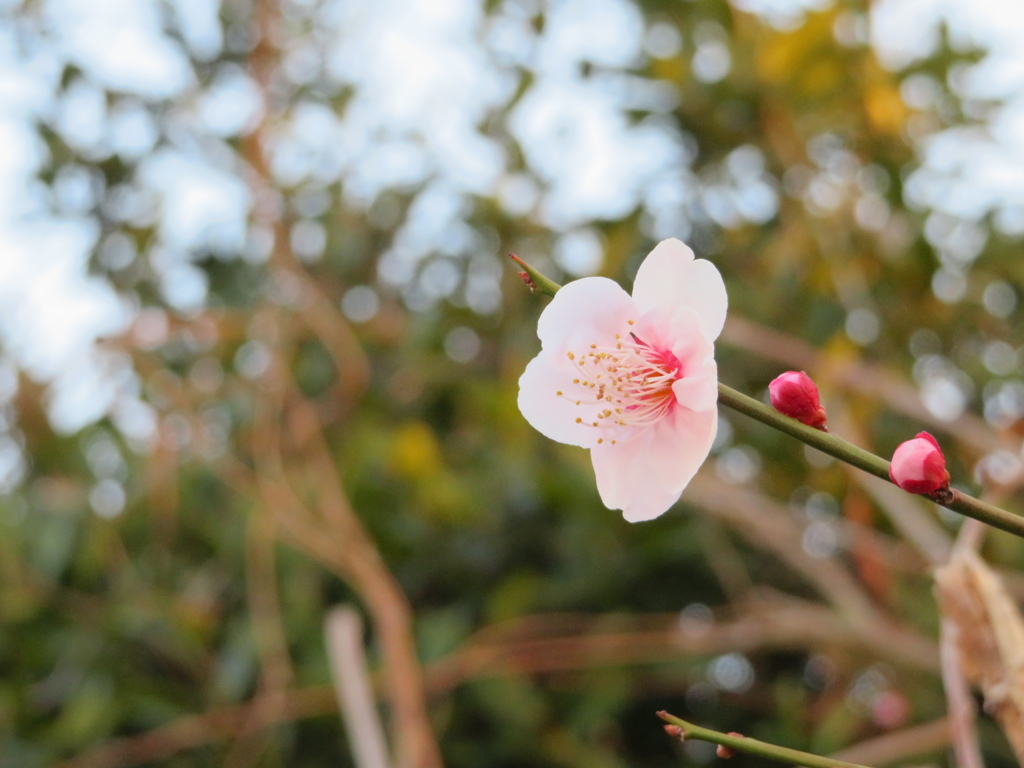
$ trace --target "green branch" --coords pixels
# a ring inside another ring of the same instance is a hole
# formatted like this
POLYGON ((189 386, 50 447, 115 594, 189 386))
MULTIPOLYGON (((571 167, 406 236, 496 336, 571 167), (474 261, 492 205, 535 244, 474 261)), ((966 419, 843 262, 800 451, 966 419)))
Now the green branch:
POLYGON ((523 270, 520 274, 524 281, 533 293, 540 293, 553 297, 561 286, 548 278, 540 272, 514 254, 509 254, 509 257, 519 265, 523 270))
POLYGON ((670 724, 665 730, 681 740, 694 739, 714 743, 732 750, 745 752, 769 759, 810 768, 866 768, 860 765, 841 761, 771 744, 737 734, 728 734, 694 725, 663 711, 657 713, 660 718, 670 724))
MULTIPOLYGON (((797 439, 814 448, 887 481, 891 481, 889 475, 889 462, 838 437, 806 425, 781 413, 773 408, 733 389, 719 382, 719 402, 797 439)), ((951 490, 946 494, 926 497, 944 507, 1018 536, 1024 537, 1024 518, 955 490, 951 490)))
MULTIPOLYGON (((822 452, 887 481, 891 481, 889 474, 889 462, 834 435, 809 426, 781 413, 770 406, 741 393, 719 382, 719 402, 765 424, 789 435, 822 452)), ((955 490, 926 497, 951 510, 1024 538, 1024 517, 1007 511, 955 490)), ((512 253, 511 258, 522 267, 524 279, 534 292, 554 296, 560 286, 512 253)))

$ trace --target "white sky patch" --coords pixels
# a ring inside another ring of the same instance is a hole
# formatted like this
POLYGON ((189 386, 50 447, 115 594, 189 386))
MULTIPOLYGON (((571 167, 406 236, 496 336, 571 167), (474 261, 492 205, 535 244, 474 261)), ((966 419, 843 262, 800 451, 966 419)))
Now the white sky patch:
POLYGON ((487 65, 476 53, 473 36, 479 13, 476 3, 461 0, 445 3, 386 1, 376 4, 347 3, 337 28, 339 33, 330 66, 333 76, 361 87, 357 110, 371 110, 375 122, 393 130, 416 129, 423 119, 438 110, 437 96, 450 90, 476 92, 479 76, 472 65, 487 65))
POLYGON ((0 234, 0 333, 6 349, 33 378, 51 383, 48 411, 55 429, 71 433, 102 417, 116 400, 125 394, 122 385, 132 373, 124 360, 115 366, 116 356, 96 348, 97 339, 123 331, 131 319, 131 310, 104 281, 86 275, 86 260, 95 235, 91 223, 50 219, 0 234))
POLYGON ((580 62, 585 61, 598 65, 615 68, 626 67, 639 63, 644 33, 643 16, 633 4, 622 0, 562 0, 552 4, 545 22, 545 32, 540 44, 535 65, 539 74, 546 77, 569 78, 574 76, 580 62))
POLYGON ((210 60, 217 56, 223 46, 223 36, 219 19, 220 5, 219 0, 169 0, 179 22, 177 26, 181 30, 186 43, 194 56, 202 61, 210 60))
POLYGON ((119 90, 159 98, 166 98, 181 91, 193 78, 191 68, 179 45, 162 33, 160 25, 160 7, 154 0, 48 0, 43 8, 47 23, 63 51, 87 73, 109 87, 119 90))
POLYGON ((58 106, 55 127, 69 146, 79 152, 103 151, 108 131, 107 120, 106 93, 98 86, 79 77, 66 88, 58 106))
POLYGON ((956 127, 927 138, 922 143, 923 167, 909 178, 907 196, 912 203, 969 220, 977 220, 993 210, 1003 218, 1019 218, 1024 206, 1024 48, 1019 44, 1024 37, 1024 3, 995 0, 880 0, 872 9, 872 39, 883 60, 891 66, 904 66, 929 53, 938 43, 940 22, 945 20, 954 47, 987 49, 988 53, 978 64, 968 66, 952 85, 965 99, 1005 99, 1004 103, 983 127, 956 127))
POLYGON ((26 194, 26 189, 45 152, 45 148, 35 133, 24 119, 0 117, 0 223, 14 220, 35 206, 26 194))
MULTIPOLYGON (((989 211, 1024 206, 1024 146, 1014 140, 1007 146, 982 128, 959 128, 948 130, 926 140, 923 145, 924 166, 908 179, 906 194, 909 201, 923 208, 932 208, 969 220, 979 220, 989 211)), ((1021 119, 1021 105, 1014 108, 1012 114, 1021 119)), ((1010 116, 1005 114, 997 123, 1010 116)))
POLYGON ((132 369, 117 365, 119 358, 91 346, 82 349, 79 354, 67 360, 61 373, 52 383, 49 394, 48 412, 50 420, 55 429, 66 434, 71 434, 104 417, 116 403, 120 394, 116 385, 116 372, 129 375, 132 369))
POLYGON ((873 46, 884 64, 895 70, 907 66, 916 60, 926 56, 939 44, 939 13, 945 0, 878 0, 871 8, 871 37, 873 46))
POLYGON ((666 172, 680 165, 682 153, 670 134, 653 126, 629 126, 625 116, 600 89, 582 82, 564 82, 550 80, 538 84, 525 96, 511 115, 509 127, 521 144, 531 168, 551 186, 543 206, 545 217, 550 224, 562 228, 592 218, 615 218, 625 215, 637 205, 643 185, 655 172, 666 172))
POLYGON ((558 229, 569 229, 590 219, 613 219, 623 216, 639 204, 643 187, 658 173, 681 173, 682 152, 670 133, 650 125, 630 126, 623 110, 636 106, 627 102, 643 89, 631 82, 625 89, 606 77, 581 78, 580 67, 583 62, 611 68, 627 67, 641 61, 645 31, 643 18, 638 9, 626 0, 565 0, 551 5, 532 65, 538 79, 511 114, 508 126, 523 150, 530 169, 549 186, 539 206, 544 222, 558 229))
POLYGON ((327 68, 333 77, 356 87, 356 95, 344 114, 345 153, 368 196, 379 191, 370 188, 380 157, 359 150, 379 137, 385 141, 414 136, 423 142, 425 151, 446 175, 468 191, 486 194, 492 189, 506 161, 499 146, 475 128, 489 110, 506 101, 516 84, 512 76, 493 65, 477 39, 482 19, 480 4, 474 0, 452 0, 442 3, 425 0, 386 0, 376 3, 346 3, 335 6, 336 36, 327 68))
POLYGON ((244 243, 249 203, 249 193, 242 181, 235 176, 204 163, 198 159, 177 151, 163 150, 147 159, 139 168, 139 178, 142 183, 159 194, 161 211, 159 230, 162 245, 174 252, 182 252, 196 248, 209 248, 216 252, 230 252, 239 250, 244 243))
POLYGON ((731 0, 733 6, 747 12, 757 14, 766 18, 776 27, 786 28, 799 24, 802 16, 809 11, 819 11, 833 6, 833 0, 731 0))
POLYGON ((51 0, 43 6, 46 30, 56 41, 33 40, 22 59, 8 29, 0 31, 0 37, 13 45, 0 45, 0 342, 5 358, 12 358, 30 375, 51 385, 48 407, 54 427, 72 432, 102 417, 115 402, 124 411, 138 398, 125 383, 131 372, 125 361, 96 347, 98 339, 124 331, 133 312, 105 281, 87 274, 88 255, 96 240, 95 223, 85 219, 55 218, 48 214, 45 188, 33 176, 48 156, 33 124, 39 117, 52 118, 67 131, 69 142, 91 150, 106 140, 109 128, 103 96, 95 85, 84 79, 61 112, 55 110, 54 87, 65 55, 100 83, 149 96, 169 95, 192 78, 186 59, 161 32, 155 3, 138 0, 114 0, 96 3, 78 0, 51 0))
MULTIPOLYGON (((418 278, 427 297, 450 295, 456 261, 471 255, 482 265, 490 247, 466 221, 473 195, 499 195, 504 205, 568 233, 565 268, 581 274, 594 269, 600 255, 577 236, 591 219, 618 218, 642 204, 653 219, 649 235, 681 235, 700 184, 689 169, 692 161, 672 121, 631 124, 624 114, 641 100, 656 113, 673 109, 671 88, 608 72, 581 77, 581 63, 614 69, 640 62, 647 33, 643 14, 629 0, 551 0, 543 33, 531 28, 531 3, 502 3, 495 16, 484 15, 482 0, 381 0, 375 3, 327 0, 314 38, 325 42, 326 74, 355 92, 343 115, 311 100, 274 119, 273 171, 279 184, 330 183, 342 177, 352 205, 369 205, 382 190, 427 184, 379 265, 381 279, 404 289, 418 278), (516 66, 531 70, 535 82, 511 115, 510 129, 523 150, 530 174, 512 167, 502 145, 480 131, 490 112, 505 105, 517 86, 516 66), (427 277, 420 261, 429 254, 442 256, 427 277)), ((32 177, 47 151, 35 134, 34 118, 58 116, 53 91, 65 58, 77 64, 86 75, 57 124, 85 152, 112 150, 133 158, 149 154, 160 135, 142 105, 146 99, 168 99, 184 141, 145 160, 138 185, 157 192, 161 248, 148 255, 163 272, 165 296, 178 309, 196 309, 206 298, 205 278, 188 260, 196 249, 230 252, 243 242, 250 196, 216 137, 237 136, 259 115, 258 97, 243 70, 229 65, 218 68, 213 97, 198 94, 192 67, 180 44, 164 33, 162 13, 168 10, 194 57, 214 58, 224 45, 215 0, 41 0, 47 35, 20 59, 11 30, 0 30, 0 336, 3 348, 38 376, 56 378, 53 417, 68 429, 111 410, 142 437, 151 426, 152 415, 135 397, 123 362, 96 354, 96 339, 123 328, 131 314, 106 284, 85 272, 85 257, 94 236, 88 228, 69 220, 15 225, 16 218, 45 210, 45 191, 32 177), (141 97, 108 113, 100 87, 141 97), (103 378, 121 388, 121 400, 96 392, 103 378), (207 144, 189 146, 189 131, 223 150, 204 154, 207 144)), ((993 52, 958 78, 966 97, 1010 99, 986 129, 957 129, 922 143, 925 166, 907 184, 914 201, 966 220, 1024 205, 1024 95, 1024 3, 995 0, 877 0, 871 11, 872 42, 894 67, 927 54, 938 40, 939 19, 947 18, 955 43, 988 45, 993 52)), ((778 22, 828 6, 829 0, 733 0, 736 6, 778 22)), ((755 174, 731 204, 750 220, 772 216, 775 193, 755 174)), ((320 60, 315 55, 298 70, 319 74, 320 60)))
POLYGON ((44 379, 58 376, 68 360, 91 348, 96 338, 123 330, 130 313, 106 282, 86 275, 86 260, 94 239, 94 227, 90 224, 52 219, 8 234, 0 243, 0 325, 8 345, 31 374, 44 379))
POLYGON ((982 62, 974 68, 977 76, 971 88, 980 96, 995 97, 1012 95, 1024 82, 1024 55, 1019 45, 1024 30, 1024 3, 995 0, 880 0, 872 6, 872 43, 885 63, 894 68, 903 67, 929 54, 938 45, 940 22, 946 21, 952 45, 961 49, 982 48, 990 52, 982 62))
POLYGON ((214 135, 224 137, 238 135, 245 129, 254 124, 262 109, 261 99, 257 86, 240 66, 230 64, 219 67, 211 85, 199 96, 196 106, 197 115, 201 126, 214 135))
POLYGON ((53 84, 59 75, 59 63, 56 56, 44 50, 36 50, 19 56, 18 36, 13 25, 6 28, 0 27, 0 112, 7 114, 19 114, 26 111, 40 111, 48 104, 51 97, 53 84))

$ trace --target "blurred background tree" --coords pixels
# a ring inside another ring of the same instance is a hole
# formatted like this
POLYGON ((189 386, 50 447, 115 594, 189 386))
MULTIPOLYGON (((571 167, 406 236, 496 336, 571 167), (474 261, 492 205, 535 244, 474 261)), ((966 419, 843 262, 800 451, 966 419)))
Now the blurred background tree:
MULTIPOLYGON (((641 259, 660 238, 681 237, 724 273, 733 310, 718 350, 721 379, 757 397, 782 369, 806 369, 823 390, 833 430, 883 454, 923 427, 939 435, 962 487, 1009 498, 1021 482, 1020 418, 1024 408, 1018 309, 1024 205, 1013 36, 1024 20, 977 5, 969 17, 895 0, 601 0, 359 3, 340 0, 8 0, 0 4, 2 179, 0 229, 0 763, 5 766, 339 766, 353 761, 335 700, 322 626, 332 605, 355 602, 368 617, 367 645, 399 765, 438 765, 427 720, 447 766, 663 766, 716 759, 705 743, 670 744, 652 713, 658 709, 790 746, 882 763, 946 764, 949 741, 930 568, 946 559, 959 521, 728 412, 711 458, 675 509, 656 522, 631 526, 600 505, 585 452, 549 442, 531 430, 515 409, 516 379, 536 350, 535 321, 545 301, 528 293, 504 258, 515 251, 559 281, 600 273, 628 285, 641 259)), ((1019 592, 1023 548, 1008 535, 990 534, 983 551, 1019 592)), ((1014 762, 1001 732, 983 717, 979 740, 988 765, 1014 762)))

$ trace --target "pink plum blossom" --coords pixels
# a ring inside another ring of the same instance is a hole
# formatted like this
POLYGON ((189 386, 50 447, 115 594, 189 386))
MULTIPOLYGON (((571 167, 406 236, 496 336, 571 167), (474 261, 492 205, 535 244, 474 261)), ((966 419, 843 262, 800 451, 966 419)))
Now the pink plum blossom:
POLYGON ((926 432, 920 432, 914 439, 903 442, 895 449, 889 469, 890 480, 907 492, 918 494, 931 494, 948 489, 950 479, 943 453, 934 437, 926 432))
POLYGON ((607 507, 620 510, 631 523, 658 517, 675 502, 708 455, 717 430, 717 369, 713 344, 724 324, 728 300, 720 273, 708 260, 695 260, 692 250, 675 238, 661 242, 640 265, 631 297, 616 282, 600 277, 583 278, 563 286, 542 313, 537 327, 542 348, 520 377, 519 408, 531 425, 553 440, 590 449, 600 497, 607 507))
POLYGON ((770 402, 776 410, 807 425, 824 430, 827 419, 825 410, 821 405, 817 386, 805 372, 789 371, 775 378, 769 385, 770 402))

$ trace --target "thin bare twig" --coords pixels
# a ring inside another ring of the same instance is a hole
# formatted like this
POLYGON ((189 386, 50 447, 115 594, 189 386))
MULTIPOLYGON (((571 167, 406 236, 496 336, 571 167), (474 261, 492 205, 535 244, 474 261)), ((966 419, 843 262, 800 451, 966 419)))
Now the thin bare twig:
POLYGON ((260 653, 263 676, 263 689, 271 691, 293 688, 295 677, 286 639, 277 582, 275 548, 277 539, 275 522, 271 516, 255 515, 249 519, 246 547, 247 599, 257 649, 260 653))
POLYGON ((875 766, 881 766, 905 762, 910 758, 943 749, 950 743, 951 729, 947 718, 940 718, 929 722, 909 727, 880 736, 852 745, 832 754, 835 759, 875 766))
MULTIPOLYGON (((899 652, 888 638, 850 632, 848 624, 827 607, 762 591, 748 602, 735 607, 735 616, 692 627, 680 622, 678 614, 602 617, 587 614, 550 614, 529 616, 481 629, 450 655, 425 667, 425 688, 433 695, 441 695, 467 681, 517 675, 571 673, 581 670, 681 662, 722 653, 833 648, 865 653, 897 665, 934 674, 938 672, 936 659, 910 657, 899 652)), ((52 768, 131 768, 207 744, 230 739, 284 722, 338 713, 336 693, 332 686, 318 686, 272 694, 260 694, 250 702, 184 717, 137 736, 114 740, 90 752, 58 764, 52 768)), ((374 675, 375 688, 380 688, 380 675, 374 675)))
MULTIPOLYGON (((942 615, 940 627, 940 650, 942 677, 951 732, 951 741, 959 768, 984 768, 976 726, 976 709, 960 658, 960 630, 954 616, 947 615, 948 603, 940 599, 939 610, 942 615)), ((985 526, 977 521, 968 518, 961 527, 954 546, 954 553, 969 551, 973 553, 977 551, 985 531, 985 526)))
POLYGON ((943 617, 940 627, 940 654, 943 685, 947 704, 948 719, 951 741, 958 768, 984 768, 975 724, 976 712, 973 699, 960 662, 959 641, 959 633, 956 623, 947 617, 943 617))
POLYGON ((845 464, 844 469, 850 480, 858 485, 869 495, 888 518, 896 530, 933 566, 947 561, 952 549, 952 540, 927 509, 926 505, 931 503, 921 498, 917 498, 883 480, 859 471, 845 464))
POLYGON ((392 707, 392 726, 397 738, 396 755, 398 765, 419 768, 440 768, 442 760, 426 706, 423 674, 417 659, 412 627, 412 610, 399 584, 387 567, 377 548, 352 508, 341 484, 337 469, 318 422, 316 409, 295 390, 290 409, 293 431, 306 438, 301 463, 312 479, 311 487, 317 492, 319 519, 332 527, 337 541, 345 543, 342 550, 347 578, 364 600, 373 619, 375 634, 383 654, 392 707))
POLYGON ((938 650, 933 641, 888 617, 877 608, 857 581, 839 562, 833 559, 812 557, 803 549, 801 532, 781 505, 761 494, 716 480, 706 472, 700 472, 688 486, 685 499, 705 512, 725 521, 753 544, 773 554, 812 584, 845 618, 851 631, 892 643, 892 652, 903 656, 908 660, 925 660, 934 668, 938 663, 938 650))
MULTIPOLYGON (((287 417, 306 422, 308 434, 321 437, 317 418, 309 429, 311 407, 293 388, 282 361, 278 360, 269 385, 277 388, 271 409, 264 409, 262 435, 253 441, 253 452, 258 464, 258 483, 271 510, 286 535, 346 579, 360 595, 372 615, 376 639, 382 647, 392 708, 391 732, 395 734, 397 765, 401 768, 441 768, 442 761, 425 705, 421 673, 413 644, 411 611, 403 593, 348 503, 333 461, 313 440, 317 479, 311 486, 315 511, 291 487, 294 475, 283 459, 278 423, 287 417), (334 528, 329 536, 316 529, 326 523, 334 528)), ((300 318, 330 353, 334 361, 340 389, 338 401, 351 404, 368 383, 368 362, 349 326, 297 262, 288 245, 288 230, 280 210, 266 217, 276 233, 271 263, 299 285, 303 296, 296 307, 300 318)), ((276 193, 264 152, 269 143, 267 125, 281 109, 273 98, 280 55, 275 43, 280 32, 280 5, 270 0, 256 0, 253 9, 253 29, 256 42, 247 64, 263 98, 264 117, 242 141, 242 154, 252 172, 250 181, 256 200, 272 199, 276 193)))
POLYGON ((856 622, 866 620, 874 622, 879 612, 859 584, 839 562, 832 559, 811 557, 802 547, 802 534, 782 505, 760 493, 725 483, 715 478, 709 472, 701 471, 691 482, 686 491, 685 502, 698 507, 705 513, 725 521, 752 544, 773 554, 812 584, 830 603, 856 622))
POLYGON ((329 612, 325 621, 326 643, 340 710, 343 714, 351 750, 357 768, 386 768, 390 765, 385 738, 363 650, 362 621, 357 610, 351 606, 341 606, 329 612))
POLYGON ((127 768, 163 760, 190 749, 256 732, 282 722, 335 713, 337 708, 331 686, 321 686, 293 691, 260 695, 251 701, 241 705, 222 707, 200 714, 184 716, 138 736, 115 739, 82 755, 59 763, 51 768, 127 768))

